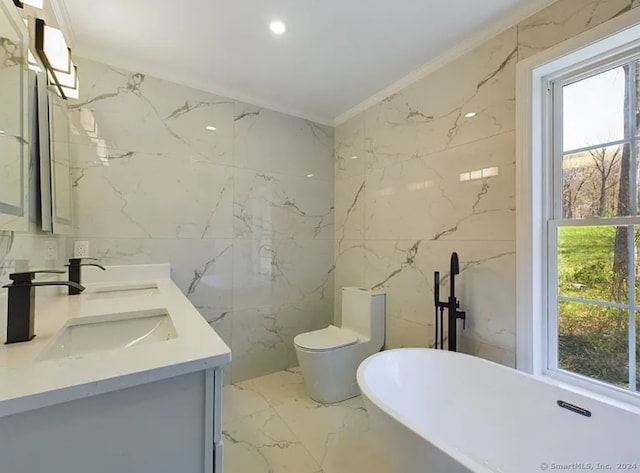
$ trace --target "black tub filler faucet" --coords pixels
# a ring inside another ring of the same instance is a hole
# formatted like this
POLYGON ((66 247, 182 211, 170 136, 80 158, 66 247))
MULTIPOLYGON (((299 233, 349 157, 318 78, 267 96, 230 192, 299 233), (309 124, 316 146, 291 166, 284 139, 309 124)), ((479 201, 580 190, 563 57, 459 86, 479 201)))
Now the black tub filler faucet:
POLYGON ((463 330, 466 326, 466 313, 459 310, 460 304, 455 294, 455 276, 460 274, 458 253, 453 252, 450 261, 450 296, 446 302, 440 302, 440 274, 438 271, 434 272, 434 293, 435 315, 435 348, 444 349, 444 330, 443 326, 444 311, 447 310, 448 314, 448 351, 457 351, 457 336, 456 323, 457 319, 463 319, 463 330))

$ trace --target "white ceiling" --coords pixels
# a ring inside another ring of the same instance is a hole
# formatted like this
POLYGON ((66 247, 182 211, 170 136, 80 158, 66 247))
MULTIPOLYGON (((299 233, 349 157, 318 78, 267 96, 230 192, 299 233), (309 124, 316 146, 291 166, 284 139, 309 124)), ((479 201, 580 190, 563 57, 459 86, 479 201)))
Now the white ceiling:
POLYGON ((488 25, 520 8, 530 8, 550 0, 189 0, 52 0, 61 26, 66 33, 76 55, 141 72, 325 123, 332 123, 334 119, 455 45, 466 40, 488 25), (288 23, 288 32, 280 37, 272 35, 267 24, 276 17, 288 23))

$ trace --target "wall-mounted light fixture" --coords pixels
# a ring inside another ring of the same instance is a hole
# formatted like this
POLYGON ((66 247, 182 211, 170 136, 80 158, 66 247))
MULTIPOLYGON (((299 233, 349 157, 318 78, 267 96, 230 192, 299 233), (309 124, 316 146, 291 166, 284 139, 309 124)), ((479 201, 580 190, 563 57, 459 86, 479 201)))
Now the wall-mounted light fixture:
POLYGON ((60 87, 75 89, 77 81, 77 67, 71 61, 71 68, 69 73, 56 71, 55 75, 58 83, 60 87))
POLYGON ((60 87, 64 94, 67 98, 78 99, 79 99, 79 79, 77 75, 77 68, 74 69, 76 69, 75 80, 73 87, 69 87, 63 86, 60 87))
POLYGON ((35 26, 35 47, 36 51, 49 73, 49 78, 56 86, 60 94, 63 98, 78 98, 79 94, 79 81, 77 73, 77 68, 73 63, 71 56, 71 52, 66 43, 63 33, 59 29, 48 26, 42 19, 36 19, 35 26))
POLYGON ((71 58, 69 49, 62 33, 59 29, 48 26, 42 19, 36 19, 36 50, 49 70, 67 73, 71 73, 71 58))

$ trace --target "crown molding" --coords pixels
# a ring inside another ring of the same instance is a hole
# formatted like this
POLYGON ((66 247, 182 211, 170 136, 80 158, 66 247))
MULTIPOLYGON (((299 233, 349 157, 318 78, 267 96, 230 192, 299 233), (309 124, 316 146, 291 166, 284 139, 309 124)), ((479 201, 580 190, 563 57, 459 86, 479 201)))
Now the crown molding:
POLYGON ((397 93, 478 47, 498 35, 552 4, 558 0, 536 0, 520 7, 508 15, 492 23, 468 39, 454 46, 405 76, 351 108, 334 119, 332 125, 336 127, 392 95, 397 93))

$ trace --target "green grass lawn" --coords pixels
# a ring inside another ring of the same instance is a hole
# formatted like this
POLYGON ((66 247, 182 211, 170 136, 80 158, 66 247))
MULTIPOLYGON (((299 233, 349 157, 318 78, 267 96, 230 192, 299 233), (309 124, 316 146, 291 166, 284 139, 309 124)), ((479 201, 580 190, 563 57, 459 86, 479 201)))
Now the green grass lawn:
POLYGON ((611 301, 613 275, 612 270, 614 254, 614 244, 616 227, 565 227, 560 229, 558 251, 558 260, 560 295, 605 301, 611 301))
MULTIPOLYGON (((623 387, 628 386, 628 346, 629 316, 628 311, 589 304, 566 302, 561 302, 558 309, 559 323, 559 362, 561 368, 623 387)), ((558 258, 559 290, 560 295, 596 301, 606 301, 627 302, 626 291, 621 300, 616 301, 613 285, 613 272, 614 246, 616 227, 610 227, 566 227, 560 229, 558 258)), ((640 369, 635 368, 640 379, 640 369)))

